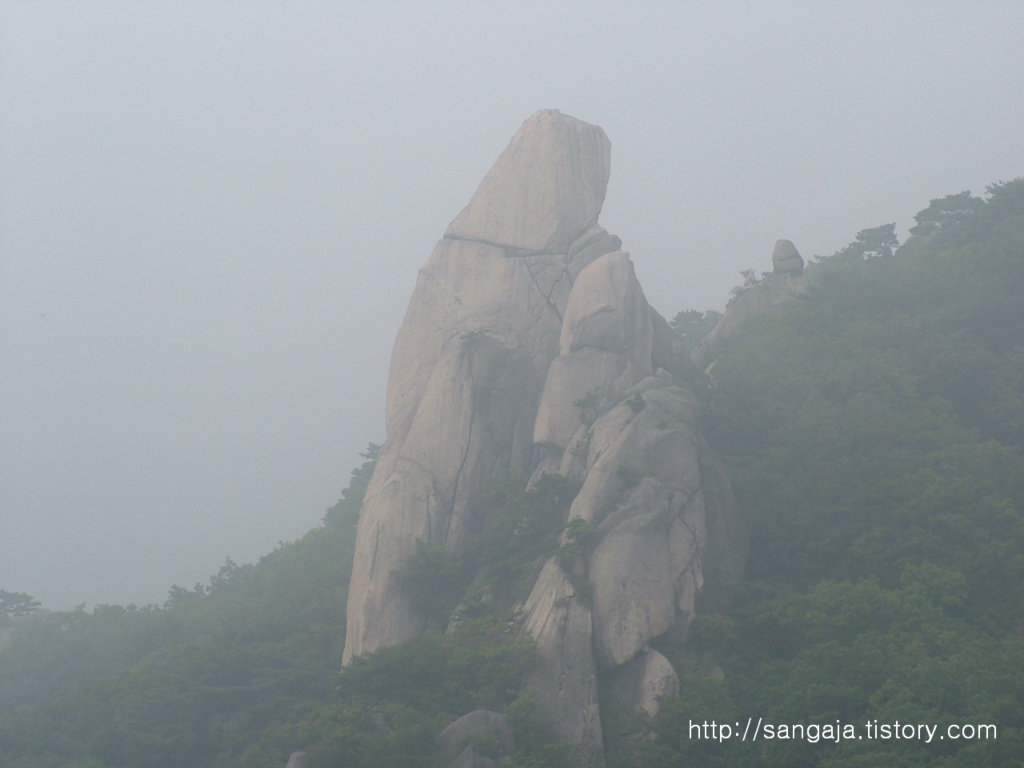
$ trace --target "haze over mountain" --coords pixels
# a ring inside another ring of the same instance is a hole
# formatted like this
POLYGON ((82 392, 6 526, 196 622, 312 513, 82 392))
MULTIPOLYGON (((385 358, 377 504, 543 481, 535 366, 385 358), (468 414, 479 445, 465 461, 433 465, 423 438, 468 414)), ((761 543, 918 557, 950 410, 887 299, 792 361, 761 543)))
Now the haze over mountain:
POLYGON ((613 167, 601 223, 627 241, 650 304, 668 314, 683 308, 722 308, 740 268, 764 269, 776 239, 791 238, 805 256, 833 253, 864 229, 896 219, 901 239, 930 198, 1024 175, 1022 8, 1011 4, 852 6, 651 4, 375 5, 6 3, 0 13, 0 588, 30 592, 54 609, 86 602, 162 602, 170 585, 204 581, 228 555, 241 563, 307 531, 335 500, 366 441, 382 439, 388 354, 423 259, 526 114, 553 107, 603 127, 612 139, 613 167))

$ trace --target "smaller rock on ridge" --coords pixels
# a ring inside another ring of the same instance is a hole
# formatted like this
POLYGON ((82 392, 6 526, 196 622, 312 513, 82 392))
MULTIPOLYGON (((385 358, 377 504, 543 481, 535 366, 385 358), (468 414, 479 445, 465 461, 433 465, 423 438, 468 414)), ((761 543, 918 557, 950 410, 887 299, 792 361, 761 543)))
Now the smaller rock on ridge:
POLYGON ((610 170, 610 142, 602 129, 553 110, 542 110, 527 119, 483 180, 470 202, 448 227, 444 238, 475 240, 513 250, 536 253, 565 254, 575 239, 596 221, 604 201, 610 170))
POLYGON ((773 273, 765 275, 765 279, 742 289, 729 303, 725 312, 716 325, 690 354, 691 360, 700 368, 709 371, 725 341, 732 336, 748 318, 778 311, 779 307, 791 301, 808 290, 808 281, 804 271, 804 262, 792 241, 781 239, 776 242, 772 255, 773 273))
POLYGON ((772 255, 773 267, 774 272, 778 273, 789 272, 798 274, 802 272, 804 267, 804 261, 792 241, 784 239, 781 239, 776 242, 772 255))

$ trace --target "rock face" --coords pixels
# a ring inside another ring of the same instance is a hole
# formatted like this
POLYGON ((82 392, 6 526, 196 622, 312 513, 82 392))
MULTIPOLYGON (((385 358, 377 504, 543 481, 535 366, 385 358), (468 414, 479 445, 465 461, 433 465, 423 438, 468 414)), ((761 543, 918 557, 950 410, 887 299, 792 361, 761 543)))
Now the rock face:
POLYGON ((524 608, 525 622, 523 630, 535 639, 540 664, 527 683, 527 688, 537 693, 537 702, 546 720, 561 738, 572 740, 577 761, 584 766, 604 766, 604 755, 600 716, 597 670, 592 643, 593 628, 591 610, 554 559, 546 563, 524 608))
POLYGON ((710 368, 721 349, 722 344, 737 331, 741 324, 749 318, 770 313, 807 291, 807 278, 803 275, 804 261, 790 240, 778 240, 773 251, 773 273, 765 279, 739 294, 729 305, 720 320, 690 355, 696 365, 706 370, 710 368))
POLYGON ((469 204, 453 221, 445 234, 445 238, 478 241, 504 248, 544 254, 567 254, 570 246, 588 226, 595 224, 604 201, 610 170, 610 142, 600 128, 568 117, 555 110, 546 110, 537 113, 524 123, 484 179, 469 204))
MULTIPOLYGON (((344 660, 435 629, 409 602, 395 574, 422 539, 459 557, 479 520, 481 486, 497 471, 535 483, 544 472, 560 473, 583 481, 571 508, 566 543, 580 524, 592 532, 593 546, 569 564, 554 556, 545 562, 522 610, 521 631, 535 639, 540 663, 526 684, 554 735, 573 742, 576 761, 589 768, 605 764, 599 685, 610 685, 614 727, 657 713, 659 697, 677 695, 679 682, 670 662, 649 643, 683 643, 711 559, 723 583, 708 589, 725 600, 746 559, 745 540, 726 477, 696 430, 696 400, 666 373, 683 348, 663 318, 650 308, 622 242, 597 225, 609 175, 609 143, 602 130, 552 110, 539 112, 524 123, 423 267, 393 352, 387 398, 387 437, 361 511, 350 591, 344 660)), ((485 765, 491 759, 442 734, 447 765, 485 765)), ((495 713, 471 713, 449 727, 476 728, 495 713)))
POLYGON ((608 182, 610 145, 602 130, 552 110, 539 112, 526 121, 422 269, 393 351, 387 396, 387 436, 361 512, 348 608, 348 625, 344 662, 359 654, 408 639, 426 630, 426 620, 415 613, 397 584, 393 573, 414 550, 417 538, 460 554, 480 480, 499 469, 527 475, 532 471, 532 436, 538 399, 551 362, 559 353, 559 336, 572 282, 570 268, 619 243, 595 225, 608 182))
POLYGON ((506 715, 485 710, 476 710, 454 721, 442 731, 437 740, 440 763, 443 768, 496 768, 503 758, 507 759, 516 750, 512 727, 506 715))
POLYGON ((602 256, 581 271, 573 284, 568 300, 559 340, 560 355, 551 363, 544 385, 533 433, 533 443, 559 451, 565 451, 580 426, 580 412, 574 403, 589 396, 597 403, 619 394, 651 371, 651 349, 652 329, 649 310, 627 252, 617 251, 602 256))
POLYGON ((659 709, 659 698, 678 696, 679 690, 679 678, 671 664, 660 652, 647 648, 617 670, 610 684, 610 694, 611 710, 608 719, 619 735, 629 738, 643 735, 649 720, 655 716, 659 709))

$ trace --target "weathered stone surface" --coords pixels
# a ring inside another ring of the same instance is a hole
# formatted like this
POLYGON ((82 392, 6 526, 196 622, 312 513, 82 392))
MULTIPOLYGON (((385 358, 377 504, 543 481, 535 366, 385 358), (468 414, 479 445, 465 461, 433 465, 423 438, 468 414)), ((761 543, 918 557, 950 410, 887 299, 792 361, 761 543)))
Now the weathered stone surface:
POLYGON ((656 650, 648 648, 638 653, 634 658, 615 671, 610 684, 609 699, 612 707, 609 720, 622 736, 633 737, 643 735, 660 709, 659 700, 678 696, 680 683, 677 674, 666 658, 656 650))
MULTIPOLYGON (((611 668, 627 662, 651 639, 669 630, 675 618, 675 601, 673 565, 668 539, 668 521, 664 512, 655 511, 638 514, 620 522, 602 539, 590 559, 589 576, 593 589, 594 646, 598 664, 604 668, 611 668)), ((634 503, 638 511, 648 508, 642 503, 634 503)))
MULTIPOLYGON (((533 363, 538 384, 542 383, 552 359, 559 354, 558 342, 562 321, 558 311, 538 286, 524 258, 506 258, 504 250, 478 243, 441 240, 421 270, 392 354, 387 393, 386 422, 389 437, 406 431, 419 406, 420 398, 446 344, 469 333, 485 333, 510 348, 519 349, 529 356, 533 363)), ((547 257, 548 263, 558 266, 559 258, 547 257)), ((534 261, 534 271, 539 270, 539 259, 534 261)))
POLYGON ((795 272, 798 274, 804 270, 804 258, 793 244, 793 241, 783 240, 775 241, 775 249, 772 251, 771 258, 772 267, 775 272, 795 272))
POLYGON ((286 768, 308 768, 309 764, 308 754, 300 751, 292 753, 287 764, 286 768))
POLYGON ((565 255, 571 243, 589 226, 595 223, 604 201, 610 169, 610 143, 601 129, 553 110, 542 110, 527 119, 484 179, 470 202, 451 224, 445 234, 446 238, 475 240, 517 250, 565 255))
POLYGON ((613 390, 616 382, 625 371, 627 361, 625 356, 602 350, 587 348, 573 353, 559 356, 552 363, 545 381, 535 422, 533 440, 537 445, 556 446, 564 451, 581 424, 581 409, 574 404, 594 392, 599 398, 613 390))
POLYGON ((595 421, 590 447, 590 462, 586 479, 571 508, 570 518, 579 517, 589 522, 599 523, 617 504, 633 480, 646 476, 655 478, 688 497, 699 489, 700 481, 696 436, 693 428, 657 402, 660 397, 681 410, 690 402, 683 391, 662 382, 663 395, 654 394, 660 390, 650 390, 618 405, 595 421))
POLYGON ((696 602, 704 584, 705 553, 707 544, 704 493, 703 489, 688 499, 673 521, 669 531, 669 547, 673 561, 674 589, 676 616, 674 623, 662 638, 668 642, 682 645, 686 640, 689 628, 696 611, 696 602))
POLYGON ((582 271, 573 283, 560 334, 560 354, 566 354, 588 347, 626 354, 635 362, 641 362, 650 367, 652 332, 649 309, 628 254, 621 250, 599 257, 582 271))
MULTIPOLYGON (((498 468, 520 475, 530 473, 536 405, 551 362, 558 355, 558 341, 571 283, 563 255, 525 255, 488 243, 499 243, 512 248, 566 253, 571 243, 597 218, 607 181, 607 139, 599 129, 555 112, 544 112, 527 121, 421 272, 393 351, 387 398, 387 435, 361 513, 349 600, 345 663, 355 655, 413 637, 426 627, 399 589, 393 574, 414 550, 417 539, 447 547, 454 555, 460 553, 480 482, 498 468)), ((599 227, 587 237, 592 245, 609 242, 599 227)))
MULTIPOLYGON (((707 579, 714 600, 726 600, 743 569, 747 541, 721 465, 696 433, 697 399, 671 382, 688 365, 682 341, 648 304, 621 241, 596 224, 608 177, 608 141, 601 130, 553 111, 535 114, 522 127, 423 267, 393 352, 387 397, 387 436, 361 510, 349 598, 345 664, 351 657, 436 629, 411 606, 395 575, 422 540, 459 556, 484 519, 481 489, 495 474, 530 477, 530 486, 549 470, 583 482, 568 515, 596 524, 593 552, 575 555, 571 578, 555 558, 533 564, 534 587, 522 610, 522 631, 535 638, 540 664, 526 683, 553 733, 572 742, 580 766, 602 768, 605 761, 597 675, 611 685, 612 723, 655 714, 659 696, 674 695, 679 683, 665 657, 650 648, 682 645, 707 579)), ((481 754, 471 739, 508 726, 500 714, 478 711, 455 721, 439 738, 446 768, 493 768, 494 754, 481 754)), ((731 323, 781 303, 805 286, 802 275, 784 271, 734 301, 731 323)), ((506 755, 513 749, 503 731, 494 737, 506 755)), ((792 258, 777 261, 788 270, 792 258)))
POLYGON ((591 427, 585 423, 580 426, 570 442, 569 446, 563 455, 556 471, 563 476, 582 482, 586 476, 589 448, 592 438, 591 427))
POLYGON ((544 566, 524 607, 524 631, 535 639, 540 664, 527 680, 526 689, 536 692, 538 708, 554 732, 572 742, 576 761, 585 768, 601 768, 604 764, 604 751, 599 708, 596 668, 592 643, 592 627, 591 612, 579 598, 569 580, 552 557, 544 566))
POLYGON ((611 235, 598 225, 594 224, 582 233, 570 246, 566 261, 566 269, 571 279, 575 280, 581 271, 591 263, 602 255, 620 250, 622 242, 619 237, 611 235))
POLYGON ((354 655, 413 637, 426 629, 425 619, 414 611, 397 582, 395 573, 415 550, 417 539, 444 546, 457 555, 473 523, 474 499, 481 482, 499 468, 526 471, 532 449, 530 435, 536 386, 531 359, 518 348, 508 348, 492 336, 471 334, 449 337, 422 392, 414 418, 409 420, 406 433, 393 436, 383 447, 361 513, 350 593, 345 663, 354 655))
POLYGON ((601 256, 582 271, 574 283, 569 296, 560 336, 560 356, 553 361, 547 375, 534 427, 534 443, 565 449, 579 428, 581 413, 577 403, 589 395, 597 402, 614 397, 651 373, 652 326, 647 302, 637 280, 628 254, 618 251, 601 256))
POLYGON ((506 715, 485 710, 476 710, 461 717, 447 726, 437 738, 440 765, 444 768, 495 768, 501 758, 511 756, 515 749, 515 745, 512 726, 506 715), (494 754, 484 754, 479 746, 484 741, 494 750, 494 754))
POLYGON ((774 272, 778 273, 789 272, 798 274, 802 272, 804 267, 804 261, 792 241, 781 239, 776 242, 772 255, 773 267, 774 272))
MULTIPOLYGON (((695 401, 692 395, 658 377, 648 376, 629 390, 623 401, 600 416, 589 430, 587 476, 569 514, 598 525, 599 542, 590 558, 588 576, 593 589, 594 646, 598 665, 611 669, 628 661, 652 639, 675 627, 680 611, 691 616, 700 578, 700 551, 704 544, 703 505, 697 436, 694 423, 695 401)), ((577 433, 573 460, 578 460, 578 442, 585 437, 577 433)))

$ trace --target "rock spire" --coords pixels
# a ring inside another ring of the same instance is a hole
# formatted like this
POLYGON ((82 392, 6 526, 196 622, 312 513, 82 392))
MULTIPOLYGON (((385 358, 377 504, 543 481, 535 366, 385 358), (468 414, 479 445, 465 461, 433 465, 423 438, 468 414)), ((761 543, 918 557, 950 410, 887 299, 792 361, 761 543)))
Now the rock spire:
POLYGON ((535 638, 540 662, 528 683, 549 725, 574 744, 576 760, 588 768, 604 766, 598 671, 612 697, 614 711, 605 721, 623 729, 639 713, 654 714, 659 696, 676 694, 680 682, 667 658, 649 644, 682 644, 705 580, 705 562, 714 552, 724 581, 740 577, 747 545, 725 475, 695 428, 695 399, 659 367, 659 359, 681 354, 665 321, 649 306, 621 241, 597 224, 609 177, 610 144, 602 129, 549 109, 527 119, 435 248, 419 277, 392 354, 387 397, 387 435, 360 514, 349 598, 344 664, 354 656, 441 629, 416 612, 395 575, 421 540, 460 557, 478 520, 481 485, 498 471, 534 483, 544 471, 577 477, 583 485, 568 514, 597 528, 594 552, 570 567, 553 557, 544 564, 522 612, 522 631, 535 638))

